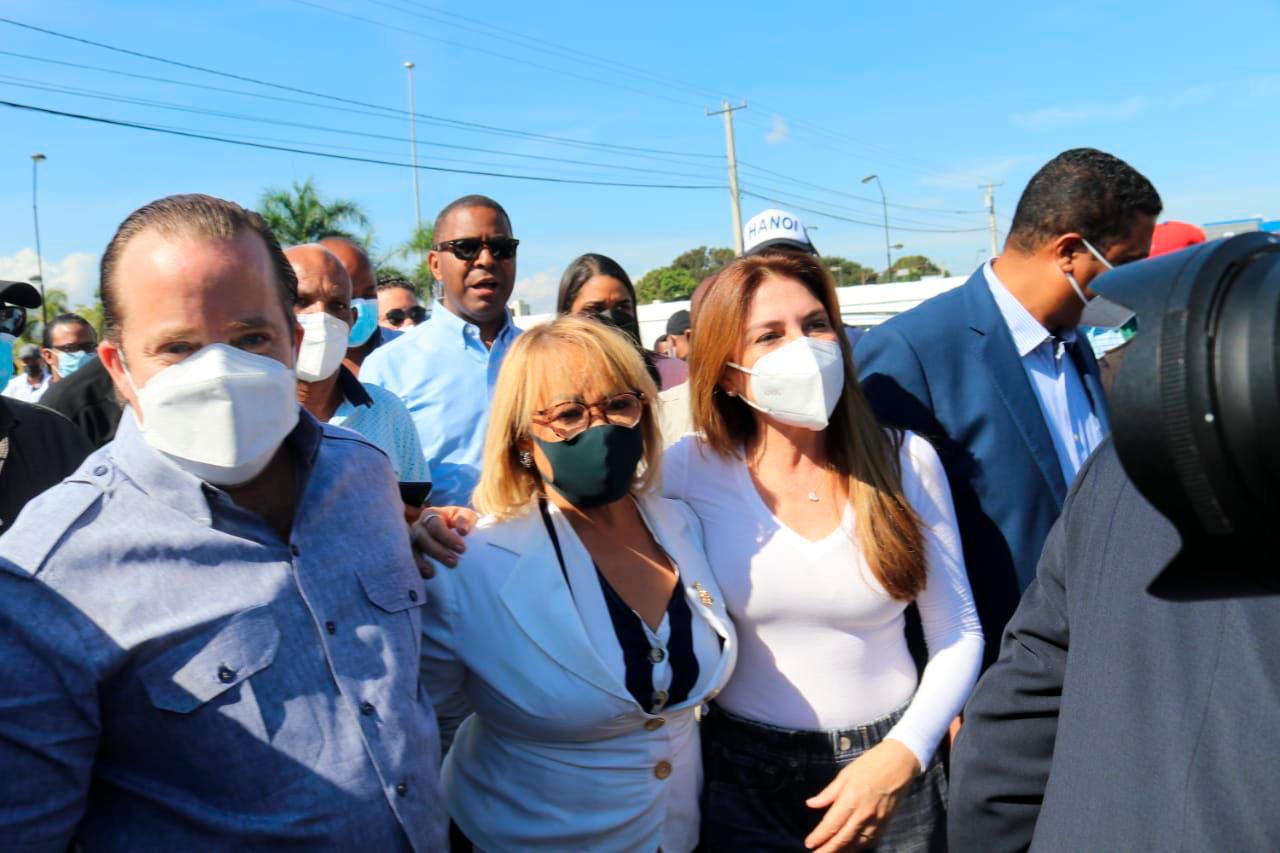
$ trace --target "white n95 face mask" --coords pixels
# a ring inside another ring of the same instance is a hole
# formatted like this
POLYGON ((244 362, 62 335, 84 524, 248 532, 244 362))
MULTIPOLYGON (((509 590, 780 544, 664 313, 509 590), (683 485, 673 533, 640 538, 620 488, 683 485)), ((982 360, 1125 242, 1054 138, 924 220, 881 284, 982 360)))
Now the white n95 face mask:
POLYGON ((350 328, 347 323, 324 312, 298 314, 296 318, 304 332, 295 370, 298 378, 307 382, 316 382, 329 378, 337 371, 348 348, 348 339, 350 328))
POLYGON ((145 441, 182 469, 203 480, 218 486, 235 486, 252 480, 265 468, 299 419, 295 374, 281 362, 222 344, 212 344, 157 373, 139 390, 126 369, 125 373, 141 407, 141 431, 145 441))
POLYGON ((815 431, 825 429, 842 393, 845 378, 843 361, 839 344, 829 340, 801 337, 759 358, 752 369, 730 362, 731 366, 751 376, 749 383, 750 396, 742 398, 748 405, 782 423, 815 431))

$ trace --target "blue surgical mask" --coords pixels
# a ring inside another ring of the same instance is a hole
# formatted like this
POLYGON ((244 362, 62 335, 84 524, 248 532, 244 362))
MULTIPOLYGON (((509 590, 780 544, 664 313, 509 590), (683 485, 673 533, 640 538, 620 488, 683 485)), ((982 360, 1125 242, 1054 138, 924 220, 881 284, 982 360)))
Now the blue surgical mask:
POLYGON ((14 375, 13 346, 16 339, 13 335, 6 333, 0 333, 0 386, 6 385, 14 375))
POLYGON ((349 347, 358 347, 367 342, 377 328, 378 316, 378 304, 376 299, 352 299, 352 308, 355 313, 355 321, 351 328, 348 339, 349 347))
POLYGON ((57 351, 57 360, 59 377, 64 380, 73 374, 95 355, 93 350, 81 352, 69 352, 57 351))

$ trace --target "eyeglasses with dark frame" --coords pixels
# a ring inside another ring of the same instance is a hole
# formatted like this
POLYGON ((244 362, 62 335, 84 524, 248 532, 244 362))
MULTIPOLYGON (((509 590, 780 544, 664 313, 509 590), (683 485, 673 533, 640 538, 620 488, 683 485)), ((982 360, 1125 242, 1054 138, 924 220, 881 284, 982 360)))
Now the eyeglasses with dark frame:
POLYGON ((398 327, 402 325, 406 319, 412 320, 414 324, 420 324, 427 318, 427 311, 425 307, 421 306, 414 306, 408 309, 402 309, 398 308, 389 310, 385 313, 384 318, 391 326, 398 327))
POLYGON ((85 353, 94 351, 97 347, 96 343, 88 342, 74 343, 57 346, 51 346, 50 349, 68 354, 80 352, 85 353))
POLYGON ((642 419, 647 397, 642 391, 627 391, 605 397, 593 403, 586 403, 579 401, 564 401, 534 413, 532 417, 533 423, 547 428, 562 441, 573 439, 587 430, 591 425, 593 411, 598 413, 606 423, 633 429, 642 419))
POLYGON ((476 259, 483 248, 487 248, 495 260, 509 260, 514 258, 520 241, 514 238, 504 237, 482 238, 471 237, 444 241, 435 245, 435 250, 451 252, 456 258, 465 261, 472 261, 476 259))

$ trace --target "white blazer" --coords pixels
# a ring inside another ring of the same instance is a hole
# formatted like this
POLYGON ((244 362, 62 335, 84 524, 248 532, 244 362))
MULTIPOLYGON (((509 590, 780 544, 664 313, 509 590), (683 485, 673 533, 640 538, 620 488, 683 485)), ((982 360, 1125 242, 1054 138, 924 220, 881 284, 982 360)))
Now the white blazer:
MULTIPOLYGON (((641 513, 658 543, 676 565, 690 609, 723 639, 714 667, 703 665, 686 701, 649 715, 626 689, 623 672, 613 672, 591 645, 538 510, 498 523, 485 518, 467 538, 467 548, 456 569, 441 568, 429 583, 423 622, 423 682, 431 696, 441 700, 460 688, 473 713, 460 727, 441 773, 450 816, 477 848, 488 850, 689 850, 696 846, 701 765, 695 709, 716 695, 728 679, 737 655, 736 637, 704 553, 700 523, 685 503, 647 494, 637 498, 641 513), (672 813, 680 818, 666 827, 672 813)), ((551 507, 567 561, 578 544, 567 522, 551 507)))

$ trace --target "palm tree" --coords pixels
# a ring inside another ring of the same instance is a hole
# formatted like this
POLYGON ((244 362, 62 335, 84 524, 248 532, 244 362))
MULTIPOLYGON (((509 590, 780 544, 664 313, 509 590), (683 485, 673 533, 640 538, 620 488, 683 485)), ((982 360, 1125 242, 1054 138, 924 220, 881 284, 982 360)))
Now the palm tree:
POLYGON ((309 178, 303 182, 294 181, 291 189, 269 188, 264 191, 259 202, 259 210, 281 244, 287 246, 314 242, 327 237, 343 237, 362 243, 362 238, 347 230, 352 226, 367 228, 369 224, 368 217, 356 202, 344 198, 326 202, 315 189, 313 178, 309 178))
POLYGON ((379 278, 393 276, 405 278, 413 283, 420 296, 428 299, 432 298, 433 277, 426 259, 428 252, 433 248, 434 242, 432 226, 427 224, 415 228, 408 241, 396 247, 378 261, 379 278), (410 273, 403 272, 400 262, 406 262, 413 265, 410 273))

